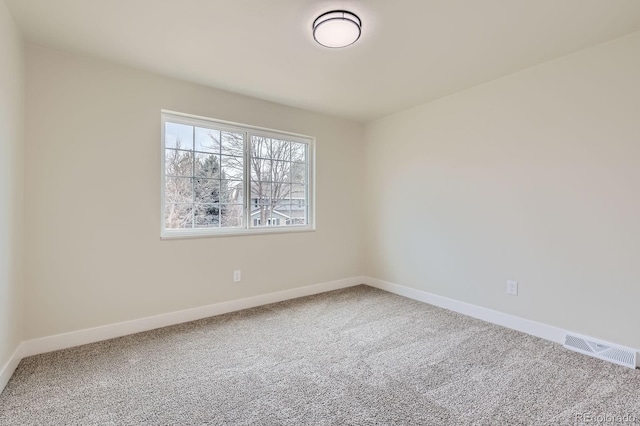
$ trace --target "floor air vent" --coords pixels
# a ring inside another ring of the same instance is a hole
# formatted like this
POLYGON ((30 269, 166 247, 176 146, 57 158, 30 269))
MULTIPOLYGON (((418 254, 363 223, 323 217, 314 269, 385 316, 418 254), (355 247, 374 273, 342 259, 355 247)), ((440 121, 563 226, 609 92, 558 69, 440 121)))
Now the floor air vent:
POLYGON ((637 353, 631 349, 596 340, 591 338, 573 334, 566 334, 564 347, 588 355, 623 366, 635 369, 637 366, 637 353))

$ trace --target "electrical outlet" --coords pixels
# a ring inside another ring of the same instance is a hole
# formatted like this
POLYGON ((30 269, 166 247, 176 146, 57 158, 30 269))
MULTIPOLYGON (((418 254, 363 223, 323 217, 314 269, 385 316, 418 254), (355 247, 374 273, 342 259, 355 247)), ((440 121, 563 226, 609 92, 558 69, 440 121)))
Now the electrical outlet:
POLYGON ((241 270, 235 270, 233 273, 233 281, 236 282, 240 282, 241 280, 241 270))
POLYGON ((518 281, 508 280, 506 290, 507 294, 517 296, 518 294, 518 281))

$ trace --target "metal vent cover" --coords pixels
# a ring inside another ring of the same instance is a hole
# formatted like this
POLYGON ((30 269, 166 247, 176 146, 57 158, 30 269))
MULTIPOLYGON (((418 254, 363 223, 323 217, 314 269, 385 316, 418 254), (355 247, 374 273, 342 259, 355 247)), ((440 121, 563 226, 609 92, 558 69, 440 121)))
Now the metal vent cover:
POLYGON ((623 366, 634 369, 637 367, 637 354, 634 350, 594 339, 593 338, 581 336, 573 333, 567 333, 565 337, 564 347, 575 351, 623 366))

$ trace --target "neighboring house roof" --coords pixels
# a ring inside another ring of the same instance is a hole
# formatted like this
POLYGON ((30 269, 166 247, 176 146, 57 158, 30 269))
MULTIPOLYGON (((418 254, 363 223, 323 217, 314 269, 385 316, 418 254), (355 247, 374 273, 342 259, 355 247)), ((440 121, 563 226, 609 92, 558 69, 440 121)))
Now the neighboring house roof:
MULTIPOLYGON (((272 212, 272 216, 270 217, 273 217, 273 213, 274 214, 281 217, 279 218, 287 219, 291 219, 291 217, 280 212, 276 210, 273 210, 272 212)), ((257 210, 252 211, 251 215, 252 217, 260 214, 260 210, 259 209, 255 209, 257 210)))

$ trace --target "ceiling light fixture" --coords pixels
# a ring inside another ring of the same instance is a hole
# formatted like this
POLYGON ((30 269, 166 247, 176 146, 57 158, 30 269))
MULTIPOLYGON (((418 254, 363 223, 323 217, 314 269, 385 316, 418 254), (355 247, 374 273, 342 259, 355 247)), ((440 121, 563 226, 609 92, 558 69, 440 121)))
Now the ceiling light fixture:
POLYGON ((313 22, 313 37, 320 45, 330 48, 340 48, 348 46, 354 43, 360 38, 362 23, 358 16, 350 12, 342 10, 334 10, 321 15, 313 22))

